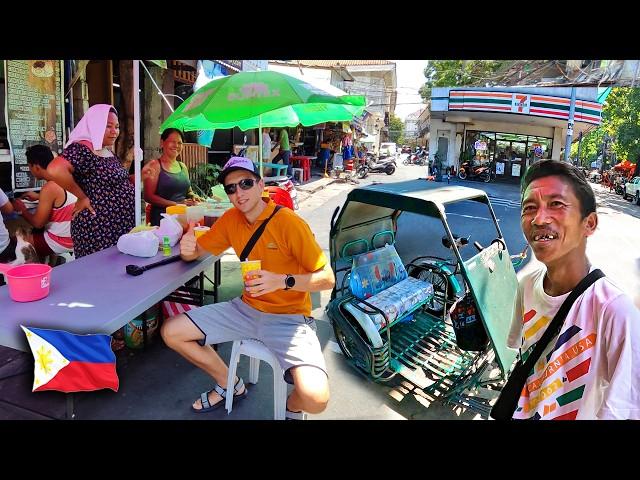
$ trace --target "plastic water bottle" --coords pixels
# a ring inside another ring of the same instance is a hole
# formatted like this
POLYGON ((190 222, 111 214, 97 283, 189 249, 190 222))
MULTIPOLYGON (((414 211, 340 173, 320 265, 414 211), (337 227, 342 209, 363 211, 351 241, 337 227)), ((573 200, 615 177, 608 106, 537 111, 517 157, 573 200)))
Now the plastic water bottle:
POLYGON ((171 255, 171 251, 170 240, 169 236, 163 236, 163 256, 169 256, 171 255))

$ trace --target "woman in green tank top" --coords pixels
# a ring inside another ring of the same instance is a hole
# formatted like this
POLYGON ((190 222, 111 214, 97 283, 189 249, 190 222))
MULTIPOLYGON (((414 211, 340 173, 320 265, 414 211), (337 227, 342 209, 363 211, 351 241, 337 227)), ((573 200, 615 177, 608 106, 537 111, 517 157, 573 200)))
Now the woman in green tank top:
POLYGON ((161 218, 161 213, 165 213, 166 207, 178 204, 185 204, 190 205, 202 200, 192 191, 187 166, 183 163, 178 161, 177 157, 182 152, 183 138, 182 132, 174 128, 170 128, 163 131, 160 144, 162 151, 160 158, 151 160, 142 170, 142 176, 144 184, 144 200, 152 205, 151 210, 150 221, 151 225, 159 225, 161 218))

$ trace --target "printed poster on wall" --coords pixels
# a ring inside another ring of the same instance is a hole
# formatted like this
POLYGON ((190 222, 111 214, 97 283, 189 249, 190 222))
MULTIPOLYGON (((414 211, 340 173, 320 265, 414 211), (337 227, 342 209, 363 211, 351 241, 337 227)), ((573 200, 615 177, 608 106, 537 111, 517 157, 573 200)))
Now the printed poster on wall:
POLYGON ((501 162, 496 162, 496 174, 500 175, 504 175, 505 163, 501 162))
POLYGON ((23 191, 41 187, 44 182, 38 182, 29 171, 25 154, 27 148, 36 144, 42 144, 50 147, 55 156, 61 153, 64 144, 63 131, 63 76, 62 60, 6 60, 5 65, 6 87, 6 104, 7 128, 13 160, 13 170, 12 181, 14 191, 23 191))

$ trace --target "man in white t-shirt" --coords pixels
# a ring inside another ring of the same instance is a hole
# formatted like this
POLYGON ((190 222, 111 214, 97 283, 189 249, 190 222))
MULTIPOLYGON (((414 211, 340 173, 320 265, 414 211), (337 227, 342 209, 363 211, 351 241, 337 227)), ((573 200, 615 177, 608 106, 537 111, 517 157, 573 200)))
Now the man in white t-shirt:
MULTIPOLYGON (((605 277, 595 282, 573 304, 558 335, 549 342, 526 381, 513 419, 640 419, 640 314, 629 297, 605 277)), ((586 255, 587 238, 595 232, 598 223, 595 196, 583 173, 569 163, 551 160, 533 163, 523 178, 521 228, 536 257, 545 266, 520 278, 513 321, 508 341, 509 346, 520 351, 521 359, 525 360, 543 334, 563 302, 580 281, 593 269, 586 255)))
MULTIPOLYGON (((9 233, 3 221, 0 221, 0 263, 8 263, 15 259, 15 248, 16 246, 15 239, 10 239, 9 233)), ((7 215, 13 213, 14 209, 6 194, 0 188, 0 212, 7 215)))

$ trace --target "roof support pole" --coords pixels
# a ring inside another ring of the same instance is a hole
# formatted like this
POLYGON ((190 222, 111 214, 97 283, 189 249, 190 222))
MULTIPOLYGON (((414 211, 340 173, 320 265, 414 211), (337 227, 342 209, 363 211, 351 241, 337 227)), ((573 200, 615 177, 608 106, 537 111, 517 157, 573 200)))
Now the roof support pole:
POLYGON ((571 99, 567 131, 564 156, 564 161, 569 162, 570 150, 572 141, 574 122, 575 109, 576 99, 576 87, 574 86, 571 91, 571 99))

